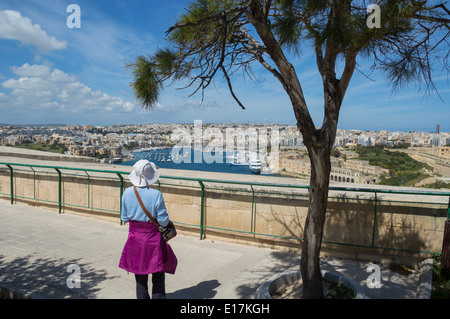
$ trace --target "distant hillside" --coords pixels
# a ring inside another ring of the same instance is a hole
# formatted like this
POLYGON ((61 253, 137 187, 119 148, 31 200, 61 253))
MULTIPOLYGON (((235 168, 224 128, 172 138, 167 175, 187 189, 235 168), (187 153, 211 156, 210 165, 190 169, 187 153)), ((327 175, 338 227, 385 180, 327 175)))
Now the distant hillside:
POLYGON ((58 144, 54 144, 34 143, 22 143, 20 144, 15 146, 15 147, 33 150, 44 151, 48 152, 64 154, 67 150, 67 147, 63 145, 58 144))

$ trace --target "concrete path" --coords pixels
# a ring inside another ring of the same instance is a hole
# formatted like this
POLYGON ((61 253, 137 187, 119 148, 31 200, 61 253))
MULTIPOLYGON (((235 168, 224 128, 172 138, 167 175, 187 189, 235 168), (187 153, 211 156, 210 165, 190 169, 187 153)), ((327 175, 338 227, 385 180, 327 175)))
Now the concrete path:
MULTIPOLYGON (((69 214, 59 214, 55 212, 20 204, 11 205, 7 200, 0 200, 0 287, 5 291, 13 291, 33 298, 44 298, 135 299, 135 283, 133 274, 128 274, 117 266, 123 246, 127 238, 128 228, 117 223, 69 214), (80 269, 80 287, 70 287, 77 283, 73 279, 74 269, 80 269)), ((237 299, 254 298, 255 291, 263 282, 277 273, 299 268, 299 254, 207 239, 202 240, 186 235, 180 234, 170 243, 178 258, 179 264, 176 274, 166 276, 167 297, 177 299, 237 299)), ((393 272, 387 267, 380 265, 382 284, 380 289, 368 289, 366 282, 369 275, 367 268, 370 263, 339 259, 325 258, 322 262, 323 269, 333 269, 349 276, 362 284, 369 298, 391 298, 408 299, 416 297, 420 280, 420 271, 415 271, 407 276, 393 272)))

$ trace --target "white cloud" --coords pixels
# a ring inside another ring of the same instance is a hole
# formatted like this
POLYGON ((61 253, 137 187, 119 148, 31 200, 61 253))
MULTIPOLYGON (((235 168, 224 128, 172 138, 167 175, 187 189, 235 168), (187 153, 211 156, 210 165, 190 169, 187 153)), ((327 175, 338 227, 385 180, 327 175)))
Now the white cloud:
POLYGON ((36 24, 32 24, 32 22, 29 18, 22 16, 20 12, 12 10, 0 11, 0 38, 20 41, 22 44, 35 46, 41 53, 48 53, 54 50, 66 49, 67 45, 66 41, 59 41, 55 38, 49 35, 41 29, 40 25, 36 24))
POLYGON ((14 66, 13 65, 12 70, 16 75, 23 77, 21 76, 26 76, 41 77, 49 73, 50 67, 46 65, 33 65, 25 64, 21 67, 14 66))
POLYGON ((31 65, 27 63, 19 67, 13 67, 12 71, 19 77, 15 79, 8 79, 1 84, 3 88, 11 91, 8 102, 10 106, 26 110, 59 112, 62 111, 73 113, 83 113, 88 116, 98 113, 113 112, 118 113, 129 112, 133 111, 135 106, 133 103, 124 101, 122 98, 114 96, 92 89, 79 81, 76 77, 69 75, 58 69, 53 69, 46 65, 31 65))
POLYGON ((126 102, 124 105, 126 111, 133 111, 133 110, 135 106, 134 104, 130 102, 126 102))

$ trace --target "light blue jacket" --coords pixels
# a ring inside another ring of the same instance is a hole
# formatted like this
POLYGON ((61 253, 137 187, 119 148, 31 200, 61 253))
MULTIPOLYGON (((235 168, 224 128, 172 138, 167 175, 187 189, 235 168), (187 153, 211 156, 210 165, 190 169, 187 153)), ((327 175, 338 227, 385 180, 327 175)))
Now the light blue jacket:
MULTIPOLYGON (((163 197, 161 192, 152 188, 148 187, 143 188, 137 187, 138 192, 144 205, 149 213, 156 219, 159 224, 164 227, 168 225, 169 221, 169 217, 165 205, 163 197)), ((150 220, 142 209, 134 192, 133 187, 129 187, 124 192, 122 198, 122 208, 121 221, 128 222, 129 220, 140 221, 144 221, 148 222, 150 220)))

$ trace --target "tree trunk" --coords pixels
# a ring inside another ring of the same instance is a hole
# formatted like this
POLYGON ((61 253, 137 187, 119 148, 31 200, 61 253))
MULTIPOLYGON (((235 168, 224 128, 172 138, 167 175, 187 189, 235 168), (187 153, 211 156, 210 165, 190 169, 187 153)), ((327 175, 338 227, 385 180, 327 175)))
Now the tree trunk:
POLYGON ((309 194, 308 215, 305 223, 301 259, 301 270, 303 282, 303 298, 316 299, 323 297, 323 287, 320 266, 320 255, 328 198, 329 181, 331 169, 331 162, 330 158, 332 146, 334 145, 336 135, 339 112, 342 101, 339 89, 339 82, 332 76, 323 76, 325 101, 325 114, 323 123, 320 129, 313 128, 302 125, 298 125, 303 137, 304 143, 308 150, 311 168, 311 172, 309 194))
POLYGON ((444 226, 444 232, 442 249, 441 262, 441 266, 443 271, 446 275, 450 275, 450 220, 446 220, 444 226))
MULTIPOLYGON (((249 9, 245 13, 249 20, 253 25, 265 46, 265 51, 277 66, 279 73, 271 71, 280 81, 291 100, 298 127, 303 137, 304 144, 308 148, 311 165, 310 194, 309 198, 308 213, 304 230, 301 259, 301 270, 303 282, 303 298, 323 298, 323 288, 319 260, 328 196, 329 176, 331 169, 330 158, 331 148, 335 140, 340 107, 347 87, 355 67, 356 51, 350 49, 346 54, 344 71, 340 80, 336 80, 335 67, 336 58, 339 52, 339 39, 327 42, 324 56, 321 46, 316 46, 317 62, 324 86, 324 120, 320 129, 316 129, 306 103, 300 82, 294 67, 286 58, 276 38, 271 31, 261 8, 259 1, 253 0, 249 2, 249 9)), ((335 7, 332 11, 330 25, 338 27, 342 22, 341 13, 348 8, 344 2, 334 2, 335 7)))
POLYGON ((323 287, 320 266, 320 254, 328 196, 329 176, 331 167, 330 160, 330 151, 328 145, 320 147, 308 148, 311 165, 311 176, 310 181, 308 213, 304 230, 304 238, 302 246, 301 261, 301 271, 303 282, 303 298, 308 299, 318 299, 323 297, 323 287))

